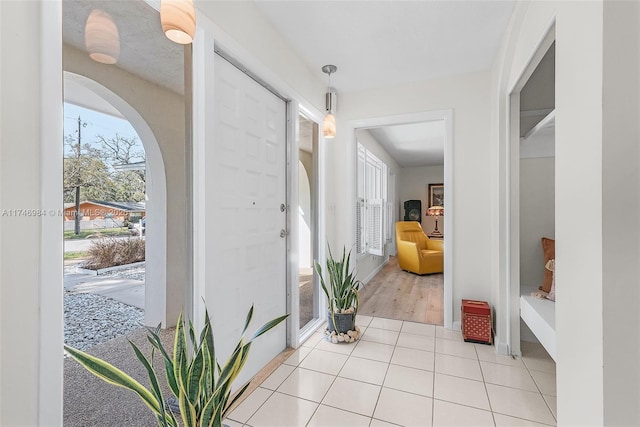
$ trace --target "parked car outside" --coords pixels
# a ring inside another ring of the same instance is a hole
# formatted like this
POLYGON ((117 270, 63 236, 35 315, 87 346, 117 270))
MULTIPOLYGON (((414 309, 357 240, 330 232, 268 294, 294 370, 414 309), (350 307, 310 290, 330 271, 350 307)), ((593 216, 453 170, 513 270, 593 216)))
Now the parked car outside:
POLYGON ((145 235, 146 227, 146 218, 143 218, 142 220, 137 223, 130 223, 129 226, 130 233, 135 236, 140 236, 145 235))

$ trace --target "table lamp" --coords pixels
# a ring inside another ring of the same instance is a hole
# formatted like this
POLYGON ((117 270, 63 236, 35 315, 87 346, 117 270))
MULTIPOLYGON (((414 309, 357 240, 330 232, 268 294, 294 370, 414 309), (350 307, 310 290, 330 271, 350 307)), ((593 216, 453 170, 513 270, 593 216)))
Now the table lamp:
POLYGON ((444 215, 444 207, 442 206, 432 206, 430 207, 429 207, 426 213, 427 216, 431 216, 435 217, 435 227, 434 231, 428 236, 432 237, 443 237, 442 233, 438 230, 438 219, 439 217, 444 215))

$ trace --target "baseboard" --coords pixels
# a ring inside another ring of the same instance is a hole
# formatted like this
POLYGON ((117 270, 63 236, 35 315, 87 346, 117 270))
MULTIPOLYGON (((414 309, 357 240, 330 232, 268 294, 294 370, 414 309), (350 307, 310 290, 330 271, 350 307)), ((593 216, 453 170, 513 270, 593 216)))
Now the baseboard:
POLYGON ((374 270, 363 280, 362 281, 364 285, 365 285, 377 275, 389 261, 389 260, 388 256, 387 259, 374 270))
POLYGON ((496 353, 500 355, 504 355, 511 356, 510 352, 509 347, 506 343, 500 342, 500 341, 496 339, 494 343, 494 344, 496 348, 496 353))

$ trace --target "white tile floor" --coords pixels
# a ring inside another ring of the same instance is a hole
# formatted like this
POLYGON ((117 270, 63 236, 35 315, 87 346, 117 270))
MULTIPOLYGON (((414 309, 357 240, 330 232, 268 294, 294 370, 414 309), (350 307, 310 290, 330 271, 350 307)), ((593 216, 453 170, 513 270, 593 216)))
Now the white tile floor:
POLYGON ((539 344, 522 343, 523 358, 514 359, 494 354, 495 347, 464 342, 460 333, 432 325, 361 316, 356 319, 364 335, 358 342, 349 344, 332 344, 325 341, 321 333, 317 333, 300 347, 230 414, 226 423, 231 427, 295 426, 370 427, 395 426, 531 426, 555 425, 556 396, 555 379, 555 364, 539 344))

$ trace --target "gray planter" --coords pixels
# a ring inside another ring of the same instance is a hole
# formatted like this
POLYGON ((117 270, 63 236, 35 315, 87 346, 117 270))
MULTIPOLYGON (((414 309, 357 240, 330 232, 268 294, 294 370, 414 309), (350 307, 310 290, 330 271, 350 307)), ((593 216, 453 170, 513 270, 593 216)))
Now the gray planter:
POLYGON ((356 313, 334 313, 332 314, 329 310, 327 320, 328 318, 328 329, 330 333, 336 330, 336 333, 344 333, 355 330, 355 323, 356 313), (334 319, 336 324, 334 327, 334 319))

